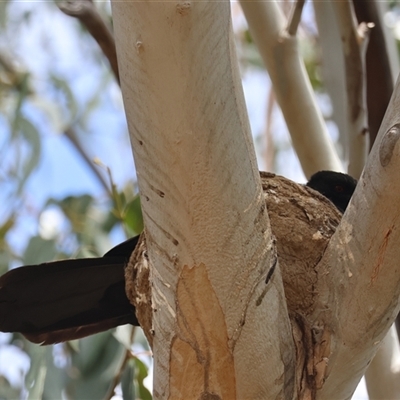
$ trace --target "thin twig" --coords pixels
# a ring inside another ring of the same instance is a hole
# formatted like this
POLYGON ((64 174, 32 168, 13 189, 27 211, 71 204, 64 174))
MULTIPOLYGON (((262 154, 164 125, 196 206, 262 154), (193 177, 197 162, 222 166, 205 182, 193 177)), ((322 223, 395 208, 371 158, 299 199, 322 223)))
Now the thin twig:
POLYGON ((297 0, 294 4, 292 9, 292 13, 289 20, 287 31, 290 36, 295 36, 297 33, 297 31, 301 18, 303 7, 305 3, 305 0, 297 0))
POLYGON ((75 148, 92 171, 94 173, 98 180, 110 196, 112 195, 111 191, 107 183, 102 175, 99 171, 95 166, 92 160, 81 145, 78 139, 76 134, 72 128, 67 128, 64 132, 65 137, 68 138, 71 143, 75 148))
POLYGON ((266 169, 264 170, 273 172, 275 166, 276 152, 273 135, 272 134, 272 121, 273 115, 272 117, 274 107, 276 103, 275 95, 272 87, 269 93, 267 103, 266 117, 265 134, 265 141, 264 160, 266 169))
POLYGON ((111 68, 118 83, 120 83, 115 41, 111 32, 101 17, 94 5, 90 0, 77 0, 73 1, 67 1, 63 2, 58 5, 59 9, 67 15, 77 18, 86 28, 91 35, 96 41, 100 47, 103 53, 107 58, 110 64, 111 68))

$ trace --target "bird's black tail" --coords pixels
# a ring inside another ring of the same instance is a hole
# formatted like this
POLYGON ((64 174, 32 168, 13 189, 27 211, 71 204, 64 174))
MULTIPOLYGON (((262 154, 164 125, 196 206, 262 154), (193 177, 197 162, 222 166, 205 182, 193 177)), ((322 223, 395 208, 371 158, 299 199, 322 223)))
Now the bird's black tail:
POLYGON ((134 325, 138 325, 134 310, 125 293, 124 267, 139 238, 135 237, 117 246, 100 258, 93 258, 57 261, 38 265, 26 266, 9 271, 0 278, 0 332, 20 332, 29 340, 35 343, 50 344, 80 338, 118 326, 129 323, 134 325))

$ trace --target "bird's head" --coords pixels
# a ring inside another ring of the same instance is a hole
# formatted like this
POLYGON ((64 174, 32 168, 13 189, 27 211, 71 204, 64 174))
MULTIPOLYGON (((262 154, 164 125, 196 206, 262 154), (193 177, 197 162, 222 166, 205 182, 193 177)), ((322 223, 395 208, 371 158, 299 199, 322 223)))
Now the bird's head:
POLYGON ((311 176, 307 186, 317 191, 326 197, 343 213, 345 210, 353 194, 358 181, 349 175, 342 173, 331 171, 320 171, 311 176))

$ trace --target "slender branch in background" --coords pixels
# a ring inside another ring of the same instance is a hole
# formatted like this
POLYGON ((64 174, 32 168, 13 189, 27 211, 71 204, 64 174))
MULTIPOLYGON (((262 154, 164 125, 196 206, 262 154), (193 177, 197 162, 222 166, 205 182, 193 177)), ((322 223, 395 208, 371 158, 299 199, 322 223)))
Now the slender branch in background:
MULTIPOLYGON (((249 0, 241 0, 241 4, 251 32, 261 54, 273 85, 277 100, 281 108, 291 136, 293 144, 305 174, 308 178, 318 170, 331 170, 342 171, 343 167, 330 138, 321 112, 316 103, 314 94, 303 63, 299 53, 297 38, 288 34, 286 30, 287 24, 283 15, 276 1, 256 2, 249 0)), ((300 12, 295 10, 296 15, 300 12)))
POLYGON ((399 67, 397 49, 393 37, 389 33, 383 22, 383 12, 382 7, 388 6, 384 2, 378 3, 372 0, 353 0, 355 12, 359 23, 364 22, 371 22, 375 24, 374 28, 371 32, 366 57, 367 100, 370 143, 370 147, 372 147, 391 97, 399 67), (386 38, 389 34, 390 38, 386 38))
POLYGON ((265 141, 264 160, 266 171, 274 171, 276 154, 275 146, 272 131, 272 117, 273 111, 276 101, 273 89, 271 88, 268 95, 266 115, 265 134, 265 141))
POLYGON ((359 178, 364 167, 368 153, 369 147, 368 122, 368 114, 366 98, 366 66, 365 61, 369 35, 370 30, 373 26, 373 24, 362 23, 358 26, 353 6, 350 0, 338 2, 332 2, 333 8, 335 12, 341 37, 345 64, 348 119, 347 128, 347 133, 349 162, 348 169, 349 174, 356 178, 359 178))
POLYGON ((342 45, 338 26, 336 20, 332 16, 334 12, 332 2, 314 0, 313 4, 315 19, 318 29, 318 41, 320 54, 321 70, 321 74, 325 89, 329 95, 332 106, 332 120, 337 126, 339 133, 338 144, 340 157, 347 160, 347 139, 346 135, 347 129, 347 117, 345 76, 344 61, 344 57, 342 51, 342 45))
POLYGON ((77 18, 86 28, 91 35, 96 41, 100 47, 103 53, 109 61, 111 68, 118 83, 120 84, 117 58, 114 38, 110 30, 101 17, 92 1, 88 0, 77 0, 73 1, 69 1, 63 2, 58 5, 59 9, 67 15, 77 18))
POLYGON ((121 381, 122 374, 128 362, 132 356, 131 355, 131 351, 128 349, 126 349, 124 359, 120 367, 116 372, 114 378, 111 385, 110 386, 108 394, 107 392, 106 400, 111 400, 115 395, 115 389, 121 381))
POLYGON ((68 139, 78 152, 97 178, 100 183, 111 197, 112 193, 106 181, 93 162, 93 159, 87 154, 77 138, 76 134, 72 128, 69 128, 64 131, 64 136, 68 139))
POLYGON ((288 26, 287 31, 290 36, 296 36, 298 27, 301 20, 301 17, 304 4, 305 4, 305 0, 297 0, 294 4, 292 9, 292 13, 290 17, 288 26))

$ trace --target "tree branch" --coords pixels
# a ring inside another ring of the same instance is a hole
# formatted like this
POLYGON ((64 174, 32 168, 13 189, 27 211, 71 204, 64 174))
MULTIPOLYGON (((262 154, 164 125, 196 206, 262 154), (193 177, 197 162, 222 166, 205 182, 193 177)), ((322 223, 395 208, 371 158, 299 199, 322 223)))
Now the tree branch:
POLYGON ((296 0, 296 1, 293 6, 291 16, 289 20, 287 31, 290 36, 296 36, 298 27, 301 20, 301 16, 304 4, 305 4, 305 0, 296 0))
POLYGON ((369 148, 368 121, 368 114, 366 100, 366 72, 365 59, 368 41, 369 31, 372 26, 368 24, 363 23, 357 26, 357 22, 355 16, 351 0, 337 2, 331 2, 335 11, 341 37, 345 64, 348 118, 347 129, 349 163, 348 170, 349 174, 356 178, 360 176, 365 164, 369 148))
POLYGON ((116 2, 112 3, 123 94, 142 203, 152 287, 152 322, 154 361, 154 398, 242 398, 279 397, 283 388, 275 382, 282 382, 290 398, 294 388, 294 346, 284 298, 283 286, 263 197, 242 91, 230 18, 230 4, 225 2, 116 2), (271 278, 266 286, 265 281, 270 272, 271 278), (277 321, 271 325, 259 321, 277 321))
POLYGON ((372 22, 375 27, 371 30, 366 57, 367 102, 368 108, 368 117, 370 141, 370 147, 372 147, 391 97, 393 90, 395 81, 399 67, 398 54, 395 42, 392 35, 388 33, 383 20, 384 12, 381 10, 385 3, 380 4, 375 1, 353 0, 355 12, 359 23, 364 22, 372 22), (393 58, 396 68, 391 63, 393 58), (390 47, 389 43, 393 44, 390 47))
POLYGON ((278 102, 281 108, 290 133, 294 147, 306 176, 309 177, 318 170, 331 170, 342 171, 343 167, 330 139, 321 113, 315 101, 311 86, 305 70, 304 64, 300 57, 296 38, 285 33, 286 24, 283 16, 275 1, 255 2, 248 0, 242 0, 241 4, 254 39, 257 44, 271 79, 278 102))
POLYGON ((317 267, 319 276, 314 289, 320 294, 320 302, 316 306, 310 322, 318 334, 329 346, 328 367, 324 372, 324 384, 319 393, 319 398, 350 398, 370 361, 378 349, 378 345, 384 338, 399 311, 400 277, 398 266, 400 233, 400 183, 398 176, 400 165, 400 113, 400 85, 398 81, 379 133, 355 192, 349 206, 320 263, 317 267))
POLYGON ((392 326, 368 368, 365 375, 366 384, 369 398, 372 399, 397 399, 400 392, 400 368, 398 354, 399 356, 399 340, 394 324, 392 326))
POLYGON ((69 128, 64 131, 64 135, 70 142, 78 152, 89 168, 94 174, 97 178, 99 182, 111 197, 112 193, 109 186, 105 180, 103 176, 96 167, 92 160, 81 145, 77 138, 76 134, 72 128, 69 128))
POLYGON ((109 62, 114 75, 118 83, 120 82, 119 77, 118 63, 117 58, 114 38, 111 32, 104 22, 92 1, 88 0, 71 0, 57 4, 61 11, 68 15, 78 19, 86 28, 91 35, 96 41, 109 62))

